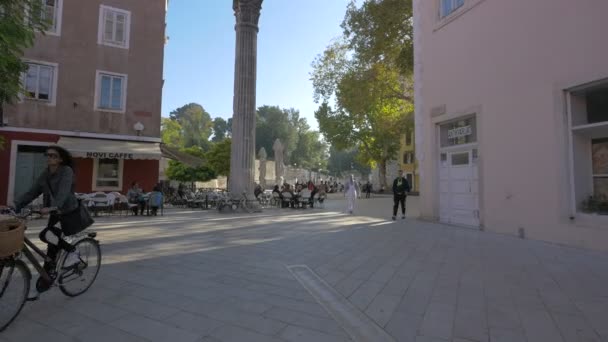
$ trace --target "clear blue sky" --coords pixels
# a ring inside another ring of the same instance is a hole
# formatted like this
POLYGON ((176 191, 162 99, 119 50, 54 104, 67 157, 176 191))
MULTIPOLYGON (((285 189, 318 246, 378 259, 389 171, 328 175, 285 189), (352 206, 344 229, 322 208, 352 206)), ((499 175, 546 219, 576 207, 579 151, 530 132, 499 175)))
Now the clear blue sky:
MULTIPOLYGON (((201 104, 212 117, 232 117, 232 109, 235 36, 234 26, 235 22, 231 0, 170 0, 167 21, 167 35, 171 38, 165 48, 163 101, 162 116, 168 116, 171 111, 187 103, 194 102, 201 104)), ((264 0, 262 7, 258 37, 258 50, 257 107, 264 105, 277 105, 282 108, 296 108, 312 127, 317 129, 318 125, 313 116, 318 105, 314 103, 312 85, 310 80, 311 62, 333 39, 341 34, 340 24, 344 16, 348 0, 264 0)))

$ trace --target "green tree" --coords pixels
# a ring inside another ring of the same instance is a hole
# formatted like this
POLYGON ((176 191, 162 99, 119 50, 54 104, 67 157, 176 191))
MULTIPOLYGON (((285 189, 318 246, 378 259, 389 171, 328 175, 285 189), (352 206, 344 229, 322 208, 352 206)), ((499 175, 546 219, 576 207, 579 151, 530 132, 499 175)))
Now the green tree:
POLYGON ((306 129, 298 132, 298 139, 296 147, 292 153, 292 160, 302 167, 315 170, 327 168, 327 146, 320 138, 319 132, 306 129))
POLYGON ((214 144, 211 148, 206 154, 206 159, 210 168, 215 171, 216 174, 220 175, 229 176, 230 172, 230 165, 231 143, 231 139, 227 138, 223 140, 214 144))
POLYGON ((231 136, 232 117, 226 120, 220 117, 216 117, 213 121, 213 135, 212 142, 218 142, 222 141, 226 138, 231 136))
POLYGON ((0 0, 0 127, 3 123, 3 105, 6 103, 12 103, 22 90, 21 79, 22 75, 27 69, 27 64, 22 61, 23 51, 32 46, 36 37, 36 33, 40 33, 44 34, 44 30, 48 27, 48 20, 44 17, 43 4, 40 0, 0 0))
MULTIPOLYGON (((208 166, 191 167, 177 161, 170 160, 166 173, 169 179, 181 182, 196 182, 198 181, 203 182, 216 178, 216 173, 208 166)), ((198 158, 205 159, 205 153, 201 148, 197 146, 187 148, 183 148, 182 151, 198 158)))
POLYGON ((285 163, 289 163, 291 154, 296 147, 297 139, 297 134, 296 123, 300 120, 298 111, 293 109, 282 109, 277 106, 265 106, 258 107, 257 113, 256 126, 256 153, 261 147, 265 148, 269 158, 274 158, 274 151, 272 148, 275 140, 279 138, 285 147, 284 156, 285 163))
POLYGON ((353 170, 358 171, 361 175, 369 174, 371 170, 369 166, 356 159, 359 154, 356 148, 340 150, 332 146, 329 152, 329 158, 327 168, 330 173, 339 177, 343 177, 349 174, 353 170))
POLYGON ((394 159, 399 148, 400 135, 411 123, 411 113, 413 112, 411 75, 413 56, 411 40, 412 24, 411 0, 365 0, 361 7, 357 7, 354 0, 349 4, 345 18, 342 24, 343 36, 330 44, 322 54, 318 56, 313 63, 312 77, 315 101, 322 103, 315 113, 321 131, 329 142, 338 149, 345 149, 354 146, 358 149, 357 160, 366 165, 379 167, 380 183, 386 186, 386 161, 394 159), (328 104, 331 100, 334 104, 333 108, 328 104))
POLYGON ((211 117, 200 104, 190 103, 175 110, 170 113, 170 119, 178 122, 182 129, 183 138, 185 147, 199 146, 205 149, 209 149, 209 137, 211 136, 213 124, 211 117))
POLYGON ((167 118, 161 118, 161 141, 165 144, 172 147, 184 147, 183 131, 182 127, 178 121, 167 118))

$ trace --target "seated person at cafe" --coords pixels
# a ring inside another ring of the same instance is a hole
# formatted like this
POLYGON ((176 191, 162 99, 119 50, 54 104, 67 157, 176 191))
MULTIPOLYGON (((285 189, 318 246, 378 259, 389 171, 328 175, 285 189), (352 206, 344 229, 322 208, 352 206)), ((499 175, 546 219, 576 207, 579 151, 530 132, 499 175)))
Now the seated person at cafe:
POLYGON ((157 216, 157 214, 158 208, 162 207, 163 201, 163 195, 161 191, 159 186, 155 186, 151 194, 150 195, 149 201, 149 205, 151 209, 151 215, 153 216, 157 216))
POLYGON ((286 207, 291 206, 293 209, 294 207, 295 196, 296 197, 292 188, 289 183, 285 183, 283 189, 282 193, 290 193, 291 195, 291 199, 289 203, 289 204, 284 201, 281 203, 283 203, 282 207, 286 207))
POLYGON ((254 189, 254 195, 256 198, 257 199, 259 195, 263 193, 262 187, 258 184, 257 183, 254 189))
POLYGON ((139 186, 138 182, 133 182, 132 185, 127 194, 128 201, 133 204, 137 204, 138 206, 133 208, 134 215, 138 215, 138 207, 140 211, 140 215, 143 215, 144 210, 146 203, 143 193, 143 191, 139 186))

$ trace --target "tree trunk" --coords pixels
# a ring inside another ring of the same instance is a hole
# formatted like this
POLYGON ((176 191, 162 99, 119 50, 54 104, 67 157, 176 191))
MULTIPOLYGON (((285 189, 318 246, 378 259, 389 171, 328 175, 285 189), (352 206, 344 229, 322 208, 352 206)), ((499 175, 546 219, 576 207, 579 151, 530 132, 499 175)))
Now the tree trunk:
POLYGON ((389 191, 388 190, 386 179, 386 159, 384 159, 378 163, 379 177, 379 181, 381 189, 383 187, 385 191, 389 191))

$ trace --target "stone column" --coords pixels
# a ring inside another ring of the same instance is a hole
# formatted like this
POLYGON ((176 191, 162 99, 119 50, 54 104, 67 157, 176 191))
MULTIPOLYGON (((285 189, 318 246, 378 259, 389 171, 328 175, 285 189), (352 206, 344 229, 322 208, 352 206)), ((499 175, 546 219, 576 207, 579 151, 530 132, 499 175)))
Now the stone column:
POLYGON ((234 86, 232 135, 230 178, 230 191, 234 196, 238 196, 246 190, 249 198, 253 198, 255 155, 255 126, 256 92, 257 39, 258 23, 260 15, 262 0, 233 0, 233 8, 236 19, 235 29, 236 33, 236 42, 234 86))

